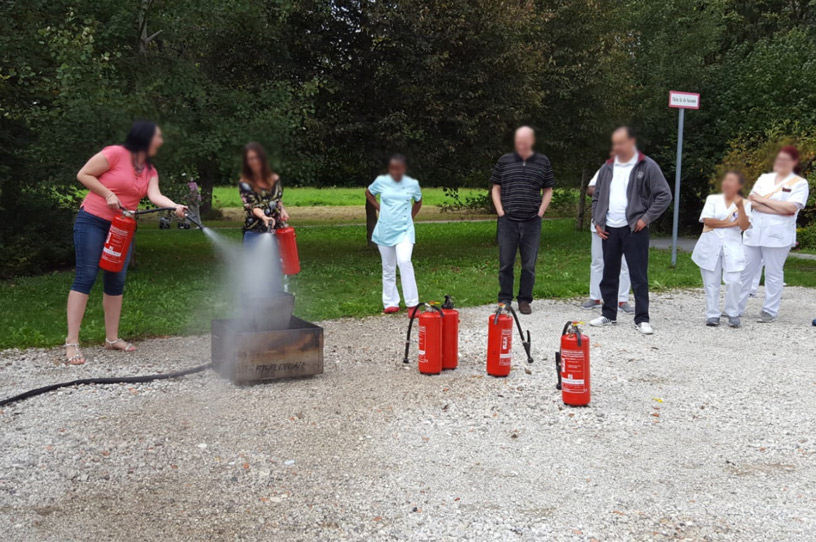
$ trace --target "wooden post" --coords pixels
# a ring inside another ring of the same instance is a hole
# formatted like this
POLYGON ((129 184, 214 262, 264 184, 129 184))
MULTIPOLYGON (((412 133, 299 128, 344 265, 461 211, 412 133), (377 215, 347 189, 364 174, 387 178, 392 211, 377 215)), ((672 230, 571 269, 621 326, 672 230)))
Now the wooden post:
POLYGON ((199 220, 204 214, 205 218, 212 210, 212 197, 215 181, 218 174, 218 167, 216 161, 210 158, 207 158, 200 161, 197 165, 197 172, 199 177, 201 193, 201 202, 199 210, 199 220))
POLYGON ((583 231, 584 227, 587 187, 589 181, 587 169, 583 167, 582 174, 582 178, 580 188, 580 192, 577 215, 576 228, 579 231, 583 231))
POLYGON ((374 246, 372 239, 373 232, 377 222, 377 212, 375 207, 366 199, 365 209, 366 213, 366 225, 367 233, 366 237, 368 246, 373 248, 374 246))

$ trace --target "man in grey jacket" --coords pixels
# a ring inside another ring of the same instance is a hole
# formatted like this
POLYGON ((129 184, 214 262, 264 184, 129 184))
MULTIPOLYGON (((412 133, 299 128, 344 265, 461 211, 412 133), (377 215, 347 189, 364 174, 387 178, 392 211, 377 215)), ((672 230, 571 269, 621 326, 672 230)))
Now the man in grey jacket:
POLYGON ((599 171, 592 202, 593 219, 597 233, 602 238, 604 266, 603 276, 600 286, 603 302, 602 315, 589 323, 594 327, 616 324, 618 306, 618 293, 621 258, 626 257, 635 298, 635 325, 642 334, 652 334, 653 330, 649 322, 648 262, 649 252, 649 225, 660 217, 671 202, 671 190, 660 168, 652 159, 637 151, 635 138, 630 128, 625 126, 617 129, 612 133, 613 158, 606 162, 599 171))

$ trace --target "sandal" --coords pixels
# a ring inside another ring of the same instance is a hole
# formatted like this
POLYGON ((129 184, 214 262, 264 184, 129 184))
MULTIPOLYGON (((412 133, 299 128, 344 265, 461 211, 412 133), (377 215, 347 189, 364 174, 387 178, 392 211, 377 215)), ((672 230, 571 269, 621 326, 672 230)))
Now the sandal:
POLYGON ((75 366, 82 365, 87 361, 81 351, 78 343, 67 343, 62 346, 66 349, 70 347, 75 349, 75 354, 72 356, 67 358, 65 362, 66 365, 71 365, 75 366))
POLYGON ((135 346, 127 342, 120 338, 118 338, 112 341, 106 338, 105 340, 106 344, 105 348, 108 350, 115 350, 127 352, 132 352, 138 350, 135 346), (112 346, 120 342, 125 344, 125 348, 117 348, 112 346))

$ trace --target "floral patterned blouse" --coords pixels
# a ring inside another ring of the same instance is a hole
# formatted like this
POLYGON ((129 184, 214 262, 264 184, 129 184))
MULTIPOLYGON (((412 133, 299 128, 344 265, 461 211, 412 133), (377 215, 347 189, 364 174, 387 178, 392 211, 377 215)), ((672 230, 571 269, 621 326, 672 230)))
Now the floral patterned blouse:
POLYGON ((253 209, 262 209, 266 215, 275 219, 276 227, 280 227, 280 215, 281 209, 282 187, 279 179, 268 189, 261 189, 257 191, 248 183, 242 180, 239 184, 239 191, 246 215, 243 231, 247 231, 264 232, 264 223, 253 214, 253 209))

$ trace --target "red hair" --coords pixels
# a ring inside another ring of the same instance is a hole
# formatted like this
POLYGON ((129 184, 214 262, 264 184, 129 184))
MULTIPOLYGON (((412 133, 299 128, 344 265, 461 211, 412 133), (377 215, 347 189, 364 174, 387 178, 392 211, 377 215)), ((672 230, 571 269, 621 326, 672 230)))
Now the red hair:
POLYGON ((793 170, 797 175, 801 175, 800 158, 800 154, 797 148, 793 145, 789 145, 781 148, 779 151, 780 155, 782 153, 786 154, 793 160, 797 163, 793 170))

